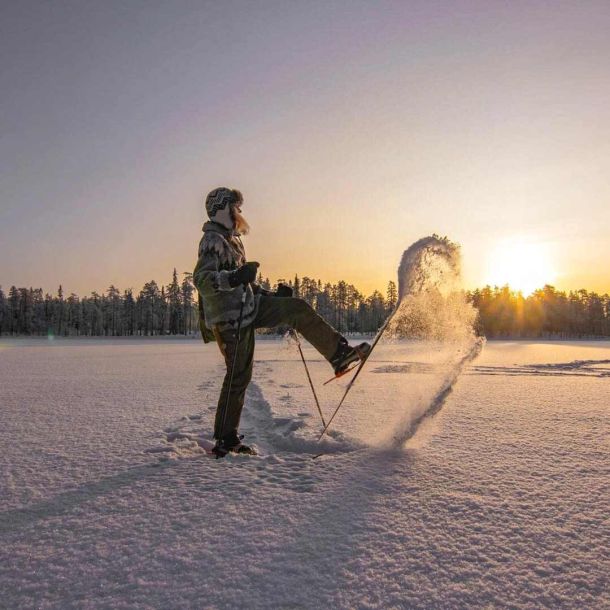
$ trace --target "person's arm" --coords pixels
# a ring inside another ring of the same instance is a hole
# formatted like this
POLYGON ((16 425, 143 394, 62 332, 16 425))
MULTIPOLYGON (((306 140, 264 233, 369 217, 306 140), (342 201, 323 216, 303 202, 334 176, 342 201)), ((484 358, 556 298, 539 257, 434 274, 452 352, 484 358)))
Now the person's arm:
POLYGON ((253 292, 255 295, 270 296, 274 294, 273 292, 264 288, 259 284, 256 282, 252 282, 251 285, 253 292))
POLYGON ((263 288, 257 283, 253 283, 251 284, 254 294, 258 294, 264 296, 289 297, 293 297, 293 289, 289 286, 285 284, 281 283, 278 286, 276 291, 271 291, 263 288))
POLYGON ((203 252, 198 261, 193 274, 193 283, 202 294, 206 289, 211 287, 214 291, 230 291, 240 285, 251 283, 256 277, 256 273, 259 266, 259 262, 248 262, 234 270, 219 270, 220 262, 218 254, 213 250, 208 250, 203 252))
POLYGON ((281 283, 279 283, 276 292, 272 294, 278 297, 292 297, 293 295, 293 289, 289 286, 285 284, 281 283))
POLYGON ((200 293, 203 294, 207 288, 208 290, 212 289, 215 291, 229 291, 234 289, 229 280, 234 271, 224 270, 219 269, 220 265, 219 254, 214 250, 206 250, 200 255, 193 273, 193 283, 200 293))

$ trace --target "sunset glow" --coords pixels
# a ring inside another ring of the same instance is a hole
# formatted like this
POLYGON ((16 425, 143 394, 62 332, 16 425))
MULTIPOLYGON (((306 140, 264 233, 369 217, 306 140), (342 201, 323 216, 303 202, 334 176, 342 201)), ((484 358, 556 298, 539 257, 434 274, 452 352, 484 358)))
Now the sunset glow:
POLYGON ((543 244, 524 240, 511 240, 500 243, 490 255, 488 266, 487 283, 493 286, 503 286, 507 284, 514 290, 520 291, 526 296, 532 293, 535 289, 540 288, 547 284, 551 284, 558 278, 552 262, 549 247, 543 244))
POLYGON ((140 3, 100 2, 56 7, 54 3, 9 2, 0 24, 0 50, 11 66, 0 73, 5 128, 0 149, 0 244, 0 285, 6 291, 13 285, 84 295, 114 286, 138 290, 153 278, 166 284, 175 266, 180 273, 193 271, 205 213, 202 200, 211 189, 225 184, 244 194, 244 214, 253 228, 245 240, 248 259, 260 261, 262 273, 271 280, 308 276, 326 282, 347 281, 366 294, 385 290, 406 247, 427 234, 447 235, 461 246, 465 287, 473 289, 487 283, 509 283, 525 292, 557 277, 557 288, 610 291, 608 227, 610 223, 608 72, 610 13, 606 2, 542 4, 425 2, 239 3, 168 3, 163 10, 151 10, 140 3), (561 244, 549 260, 535 240, 561 244), (520 245, 500 245, 503 239, 524 235, 537 237, 520 245))

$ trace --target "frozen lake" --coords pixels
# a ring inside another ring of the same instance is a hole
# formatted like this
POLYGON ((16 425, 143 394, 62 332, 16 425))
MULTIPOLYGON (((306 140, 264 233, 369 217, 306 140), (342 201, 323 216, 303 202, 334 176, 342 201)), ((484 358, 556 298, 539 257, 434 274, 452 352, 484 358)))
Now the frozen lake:
MULTIPOLYGON (((408 343, 380 344, 334 423, 330 437, 316 444, 320 421, 296 350, 280 340, 258 340, 254 373, 241 429, 262 455, 213 460, 203 456, 196 439, 208 437, 224 369, 217 349, 195 340, 145 339, 15 340, 0 340, 0 606, 8 608, 324 608, 502 608, 609 608, 610 342, 491 342, 463 372, 439 413, 424 423, 405 448, 395 448, 414 411, 433 400, 452 366, 445 351, 408 343)), ((320 384, 331 374, 329 366, 305 348, 326 417, 333 409, 345 383, 320 384)))

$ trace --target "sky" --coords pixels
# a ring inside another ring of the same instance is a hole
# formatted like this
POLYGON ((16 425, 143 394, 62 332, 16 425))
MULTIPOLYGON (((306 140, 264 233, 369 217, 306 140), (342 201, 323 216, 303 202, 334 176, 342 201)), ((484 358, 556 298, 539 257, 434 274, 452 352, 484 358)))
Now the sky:
POLYGON ((317 1, 242 2, 66 1, 50 2, 2 2, 0 10, 0 286, 31 286, 82 294, 115 286, 139 290, 145 281, 169 282, 173 268, 192 272, 205 215, 204 194, 221 184, 242 190, 245 200, 243 211, 253 229, 244 240, 249 260, 259 260, 263 274, 272 280, 306 275, 328 281, 346 280, 368 293, 394 279, 401 254, 413 241, 435 232, 461 243, 465 286, 546 281, 564 289, 583 288, 610 292, 610 3, 605 2, 317 1))

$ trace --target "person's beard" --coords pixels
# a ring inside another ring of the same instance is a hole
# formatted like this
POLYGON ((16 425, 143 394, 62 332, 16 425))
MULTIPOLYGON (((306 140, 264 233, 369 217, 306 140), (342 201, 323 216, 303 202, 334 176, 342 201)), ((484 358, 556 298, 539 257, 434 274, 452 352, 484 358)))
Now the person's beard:
POLYGON ((232 213, 234 225, 235 230, 240 234, 247 235, 250 229, 249 224, 244 217, 240 211, 236 209, 233 209, 232 213))

